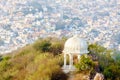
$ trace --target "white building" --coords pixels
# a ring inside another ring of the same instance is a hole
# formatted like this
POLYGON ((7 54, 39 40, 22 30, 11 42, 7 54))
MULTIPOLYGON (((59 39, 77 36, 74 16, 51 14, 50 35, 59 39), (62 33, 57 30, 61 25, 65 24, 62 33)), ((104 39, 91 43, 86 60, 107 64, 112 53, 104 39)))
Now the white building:
POLYGON ((77 35, 74 36, 68 39, 65 43, 63 52, 64 54, 64 66, 62 68, 64 72, 74 71, 76 69, 73 65, 73 59, 74 55, 77 55, 78 56, 78 60, 79 60, 81 55, 88 53, 90 52, 86 49, 88 49, 88 45, 85 39, 81 38, 77 35), (69 65, 67 65, 67 54, 69 57, 69 65))

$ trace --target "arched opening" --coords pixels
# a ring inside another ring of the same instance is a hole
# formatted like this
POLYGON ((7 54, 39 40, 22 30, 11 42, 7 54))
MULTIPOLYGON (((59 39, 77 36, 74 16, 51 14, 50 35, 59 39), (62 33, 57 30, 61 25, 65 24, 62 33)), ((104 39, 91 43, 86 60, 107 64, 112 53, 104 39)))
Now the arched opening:
POLYGON ((70 65, 70 54, 64 54, 64 66, 70 65))
POLYGON ((78 62, 78 57, 79 56, 75 55, 73 57, 73 64, 79 63, 78 62))
POLYGON ((66 65, 70 65, 70 58, 69 54, 66 54, 66 65))
POLYGON ((64 64, 65 68, 67 66, 73 66, 73 55, 71 54, 64 54, 64 64))

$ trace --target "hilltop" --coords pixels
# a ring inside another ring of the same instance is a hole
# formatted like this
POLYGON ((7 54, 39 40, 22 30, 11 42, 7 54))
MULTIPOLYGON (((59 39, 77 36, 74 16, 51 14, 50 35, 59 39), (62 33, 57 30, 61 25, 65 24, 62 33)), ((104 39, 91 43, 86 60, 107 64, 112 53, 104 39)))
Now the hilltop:
POLYGON ((95 44, 91 44, 89 45, 89 49, 90 53, 87 56, 89 57, 86 57, 83 55, 80 60, 81 61, 76 62, 75 60, 77 59, 74 59, 75 63, 74 62, 75 67, 76 65, 77 71, 74 72, 69 74, 64 73, 61 68, 63 65, 63 56, 62 52, 65 40, 66 40, 65 38, 61 39, 55 38, 47 38, 45 39, 39 39, 32 44, 24 46, 24 47, 18 50, 11 53, 12 54, 1 55, 0 58, 0 80, 67 80, 70 75, 74 76, 73 79, 74 80, 87 80, 86 77, 86 76, 92 79, 93 79, 96 73, 98 72, 103 74, 105 78, 105 80, 119 80, 120 78, 120 52, 118 52, 114 50, 109 50, 99 45, 95 44))

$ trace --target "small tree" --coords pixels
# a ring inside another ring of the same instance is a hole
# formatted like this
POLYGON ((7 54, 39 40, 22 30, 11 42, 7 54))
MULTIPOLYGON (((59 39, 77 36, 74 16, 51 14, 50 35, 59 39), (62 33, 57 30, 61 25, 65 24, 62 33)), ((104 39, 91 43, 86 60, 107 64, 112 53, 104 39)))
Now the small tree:
POLYGON ((35 42, 33 46, 37 51, 45 52, 49 51, 51 44, 49 40, 39 40, 35 42))
POLYGON ((62 53, 63 48, 63 44, 59 42, 55 42, 57 43, 52 44, 50 48, 50 52, 51 52, 55 55, 62 53))

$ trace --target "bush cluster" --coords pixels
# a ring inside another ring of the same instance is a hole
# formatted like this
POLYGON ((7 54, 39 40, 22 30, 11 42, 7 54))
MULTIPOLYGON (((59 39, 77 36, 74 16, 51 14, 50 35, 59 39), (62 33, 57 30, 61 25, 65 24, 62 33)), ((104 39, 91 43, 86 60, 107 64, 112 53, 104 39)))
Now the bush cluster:
POLYGON ((79 71, 82 71, 89 70, 93 69, 94 65, 94 64, 92 60, 89 56, 85 55, 82 55, 78 63, 75 64, 75 65, 79 71))
POLYGON ((117 53, 117 55, 114 51, 116 50, 109 50, 99 45, 95 44, 91 44, 89 47, 90 54, 95 55, 98 57, 97 60, 99 64, 99 72, 103 73, 105 77, 105 80, 120 80, 120 53, 117 53))
POLYGON ((61 54, 57 54, 61 52, 54 51, 58 48, 60 48, 60 50, 62 50, 57 41, 53 43, 48 39, 44 39, 46 40, 40 40, 36 41, 33 45, 28 45, 17 51, 14 54, 6 55, 1 56, 0 67, 0 80, 67 80, 67 76, 61 69, 62 64, 63 66, 63 58, 61 54), (57 55, 54 55, 55 54, 57 55))
POLYGON ((64 40, 60 40, 58 39, 54 40, 54 39, 49 38, 47 39, 41 39, 37 41, 33 44, 33 46, 37 51, 44 52, 49 52, 55 55, 61 54, 64 46, 64 40))

